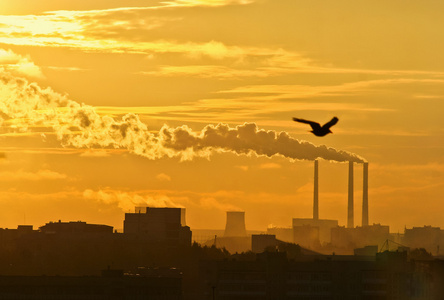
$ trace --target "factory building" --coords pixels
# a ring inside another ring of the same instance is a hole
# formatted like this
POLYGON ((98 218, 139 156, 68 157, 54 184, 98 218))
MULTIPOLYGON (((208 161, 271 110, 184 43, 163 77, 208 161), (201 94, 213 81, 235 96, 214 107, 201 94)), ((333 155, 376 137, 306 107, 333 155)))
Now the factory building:
POLYGON ((329 244, 331 249, 346 249, 349 253, 353 248, 364 247, 370 245, 377 245, 381 246, 388 238, 390 240, 389 227, 378 224, 369 225, 368 190, 368 162, 363 162, 363 188, 362 211, 362 226, 355 227, 354 222, 354 163, 349 161, 348 168, 348 186, 347 223, 345 227, 340 227, 337 220, 319 219, 319 189, 318 184, 319 180, 318 161, 314 161, 314 185, 313 208, 313 218, 293 218, 292 227, 294 239, 293 242, 303 246, 312 248, 319 244, 320 246, 329 244))
POLYGON ((301 225, 303 226, 295 226, 293 227, 294 239, 294 243, 295 243, 303 247, 305 247, 311 249, 316 249, 320 248, 319 231, 319 227, 315 226, 305 225, 301 225))
POLYGON ((349 253, 351 249, 360 248, 371 245, 375 245, 382 246, 387 239, 390 239, 389 226, 386 226, 378 224, 372 224, 374 225, 351 228, 341 227, 332 228, 331 233, 331 243, 336 249, 341 250, 341 249, 349 253))
POLYGON ((85 222, 79 221, 62 222, 60 219, 58 222, 51 222, 47 223, 39 228, 42 233, 49 234, 106 234, 113 233, 113 228, 112 226, 97 224, 89 224, 85 222))
MULTIPOLYGON (((318 220, 306 218, 293 218, 292 223, 293 231, 297 230, 301 230, 300 227, 309 226, 318 228, 318 239, 321 244, 330 243, 331 239, 331 232, 332 228, 338 227, 338 221, 336 220, 318 219, 318 220)), ((298 243, 298 240, 294 240, 295 243, 298 243)))
POLYGON ((440 229, 440 227, 425 226, 423 227, 414 227, 410 229, 405 229, 404 237, 402 239, 402 244, 411 248, 423 248, 434 255, 442 255, 444 252, 444 230, 440 229))
POLYGON ((133 213, 126 213, 124 223, 124 234, 130 236, 135 236, 139 238, 152 240, 161 243, 163 242, 176 244, 191 245, 191 231, 189 227, 185 225, 185 208, 170 208, 164 207, 160 208, 146 207, 136 207, 135 212, 133 213))
POLYGON ((267 234, 270 235, 275 235, 276 237, 276 239, 286 242, 290 243, 294 243, 294 237, 293 228, 291 227, 270 227, 268 228, 267 229, 267 234))

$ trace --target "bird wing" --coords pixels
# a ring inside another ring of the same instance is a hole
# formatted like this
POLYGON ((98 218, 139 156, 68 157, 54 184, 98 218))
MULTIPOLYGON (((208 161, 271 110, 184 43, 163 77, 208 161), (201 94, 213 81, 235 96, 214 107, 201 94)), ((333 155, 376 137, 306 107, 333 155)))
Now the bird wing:
POLYGON ((327 129, 331 127, 337 123, 339 119, 337 117, 333 117, 330 121, 323 125, 322 127, 327 129))
POLYGON ((309 124, 312 128, 314 130, 319 130, 321 127, 319 123, 313 121, 305 120, 306 119, 293 118, 294 121, 302 123, 309 124))

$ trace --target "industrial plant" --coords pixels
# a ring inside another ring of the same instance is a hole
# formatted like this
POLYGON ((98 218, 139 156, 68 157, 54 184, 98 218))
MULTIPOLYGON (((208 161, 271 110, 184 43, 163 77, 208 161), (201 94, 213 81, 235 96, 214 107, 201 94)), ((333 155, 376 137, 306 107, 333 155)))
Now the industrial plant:
POLYGON ((354 227, 353 162, 349 163, 347 219, 347 226, 339 226, 338 220, 320 219, 319 175, 318 161, 314 161, 313 218, 294 218, 288 228, 269 228, 263 231, 250 231, 246 226, 247 213, 243 211, 227 211, 225 228, 217 230, 193 229, 186 225, 186 208, 156 207, 135 207, 134 212, 124 214, 123 232, 117 232, 112 226, 75 221, 51 221, 35 230, 32 225, 20 225, 15 229, 0 229, 0 299, 160 299, 166 300, 257 299, 440 299, 444 292, 444 257, 439 253, 444 245, 444 231, 437 227, 406 228, 404 234, 391 234, 388 225, 369 224, 368 163, 363 163, 362 225, 354 227))
POLYGON ((352 254, 355 249, 373 245, 379 249, 388 239, 398 243, 402 242, 399 235, 392 235, 389 231, 389 226, 378 224, 369 224, 368 174, 368 162, 363 162, 362 221, 361 226, 355 226, 354 217, 354 162, 348 162, 348 189, 347 226, 339 226, 339 220, 320 219, 319 208, 319 162, 315 159, 314 164, 313 197, 313 218, 293 218, 288 227, 280 228, 272 227, 262 231, 247 231, 245 224, 246 213, 241 211, 227 211, 225 230, 206 230, 206 238, 202 237, 199 230, 195 230, 199 237, 195 241, 209 246, 214 245, 234 253, 252 250, 252 237, 260 238, 256 235, 261 235, 264 241, 269 239, 271 247, 276 243, 273 238, 283 242, 294 243, 311 250, 326 254, 352 254))

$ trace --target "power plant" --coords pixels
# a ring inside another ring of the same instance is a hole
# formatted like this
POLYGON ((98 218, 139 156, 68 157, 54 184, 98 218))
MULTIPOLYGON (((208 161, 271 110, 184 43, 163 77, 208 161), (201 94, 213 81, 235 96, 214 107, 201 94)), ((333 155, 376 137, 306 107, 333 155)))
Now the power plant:
MULTIPOLYGON (((349 168, 348 175, 348 194, 347 217, 347 228, 354 228, 354 163, 350 161, 348 164, 349 168)), ((369 226, 368 190, 368 162, 363 162, 363 192, 362 215, 362 226, 369 226)), ((320 219, 319 218, 319 164, 318 160, 314 160, 314 179, 313 202, 313 220, 316 224, 320 219)), ((309 220, 308 218, 303 220, 309 220)))
MULTIPOLYGON (((312 218, 293 218, 290 226, 286 228, 268 228, 266 232, 268 236, 263 236, 263 232, 257 232, 255 238, 255 245, 261 249, 270 241, 274 240, 295 243, 307 248, 319 251, 329 251, 334 248, 337 253, 348 253, 354 248, 361 248, 370 245, 382 245, 390 236, 389 227, 379 224, 369 225, 368 172, 368 162, 363 162, 362 222, 361 226, 355 227, 354 212, 354 171, 355 163, 351 161, 348 164, 347 206, 347 216, 345 226, 339 226, 338 220, 321 218, 320 213, 320 209, 322 200, 319 191, 319 161, 314 159, 313 196, 313 214, 312 218)), ((214 245, 228 249, 235 252, 246 251, 252 244, 252 232, 246 230, 245 219, 245 212, 241 211, 228 211, 226 214, 226 221, 225 230, 214 231, 213 236, 208 236, 207 245, 214 245)), ((273 246, 271 242, 269 246, 273 246)))
POLYGON ((243 237, 247 236, 245 224, 245 212, 237 211, 228 211, 227 214, 226 225, 224 233, 224 237, 243 237))
POLYGON ((361 247, 365 246, 369 243, 374 244, 380 244, 389 237, 389 228, 378 224, 369 226, 368 180, 368 162, 363 162, 363 182, 362 223, 361 227, 355 227, 354 214, 354 162, 348 162, 348 182, 347 213, 346 226, 339 226, 338 220, 321 219, 320 214, 319 175, 319 161, 315 159, 314 164, 313 197, 313 218, 293 218, 291 228, 270 228, 267 233, 276 235, 276 238, 291 242, 298 243, 313 248, 313 245, 324 245, 329 244, 334 246, 338 245, 342 248, 348 248, 348 245, 355 245, 361 247))
MULTIPOLYGON (((349 168, 348 175, 348 194, 347 217, 347 228, 354 228, 354 163, 350 161, 348 164, 349 168)), ((363 192, 362 215, 362 226, 368 226, 369 224, 368 192, 368 162, 363 162, 363 192)), ((314 180, 313 203, 313 221, 319 221, 319 164, 318 160, 314 160, 314 180)))

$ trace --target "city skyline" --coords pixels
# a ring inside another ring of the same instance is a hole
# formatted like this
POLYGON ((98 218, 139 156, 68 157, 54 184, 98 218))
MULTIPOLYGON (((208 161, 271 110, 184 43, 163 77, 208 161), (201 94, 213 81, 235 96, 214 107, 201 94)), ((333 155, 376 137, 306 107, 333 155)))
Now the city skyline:
POLYGON ((182 207, 187 208, 187 224, 192 228, 224 228, 226 210, 246 211, 246 229, 263 230, 270 226, 291 226, 292 218, 311 218, 313 209, 313 159, 319 157, 319 218, 339 220, 339 226, 347 224, 347 192, 348 160, 355 161, 354 224, 361 225, 362 185, 362 161, 369 161, 369 223, 387 224, 394 233, 406 227, 429 225, 444 228, 442 214, 444 188, 444 140, 440 114, 443 110, 444 85, 444 42, 439 33, 444 21, 437 15, 444 5, 435 1, 424 4, 393 2, 356 3, 344 0, 333 3, 278 0, 174 0, 56 1, 40 1, 30 4, 22 0, 5 0, 0 11, 0 142, 0 227, 14 228, 18 224, 42 225, 57 218, 66 221, 79 220, 122 228, 122 214, 133 210, 133 206, 182 207), (292 122, 293 117, 312 120, 323 124, 335 116, 339 118, 331 133, 321 138, 310 134, 308 126, 292 122))

